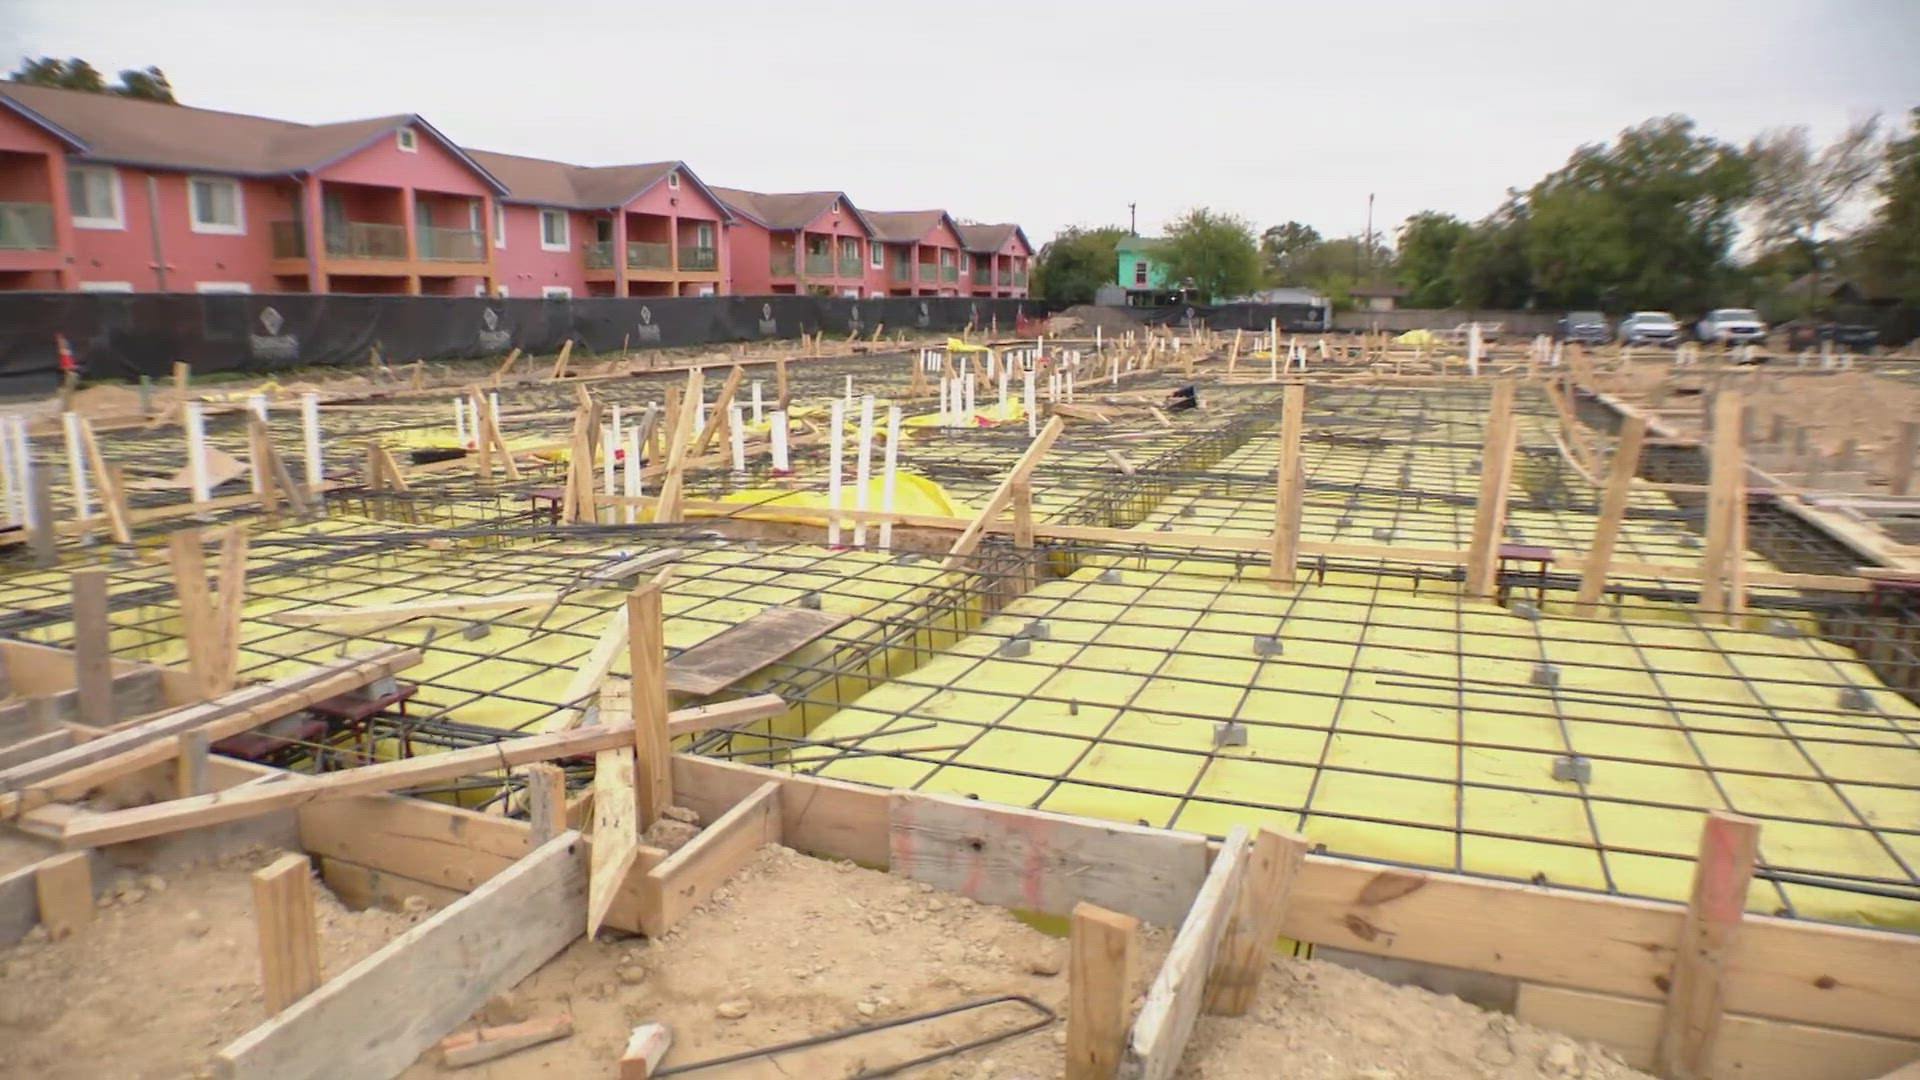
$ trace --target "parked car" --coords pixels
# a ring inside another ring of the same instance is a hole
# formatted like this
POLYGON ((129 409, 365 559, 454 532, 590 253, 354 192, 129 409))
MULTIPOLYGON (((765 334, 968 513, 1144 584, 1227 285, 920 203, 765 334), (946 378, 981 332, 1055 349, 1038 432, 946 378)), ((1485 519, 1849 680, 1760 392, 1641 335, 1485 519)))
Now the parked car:
POLYGON ((1558 322, 1555 334, 1557 340, 1590 345, 1605 345, 1613 339, 1612 330, 1604 314, 1596 311, 1575 311, 1563 316, 1558 322))
POLYGON ((1786 329, 1788 348, 1795 352, 1818 348, 1821 342, 1831 341, 1838 350, 1854 352, 1871 352, 1878 343, 1879 336, 1878 329, 1872 325, 1831 322, 1820 323, 1809 320, 1797 320, 1779 329, 1786 329))
POLYGON ((1695 329, 1696 337, 1703 343, 1738 344, 1763 344, 1768 334, 1768 327, 1752 309, 1714 309, 1698 322, 1695 329))
POLYGON ((1622 345, 1659 344, 1668 345, 1676 343, 1680 335, 1679 324, 1671 314, 1658 311, 1640 311, 1631 314, 1620 322, 1619 337, 1622 345))

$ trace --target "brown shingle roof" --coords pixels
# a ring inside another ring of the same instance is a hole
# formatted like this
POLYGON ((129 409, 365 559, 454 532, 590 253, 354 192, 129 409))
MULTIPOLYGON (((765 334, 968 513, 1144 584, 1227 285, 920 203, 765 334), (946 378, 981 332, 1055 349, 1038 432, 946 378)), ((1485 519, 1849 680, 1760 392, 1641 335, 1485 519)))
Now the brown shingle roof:
POLYGON ((868 216, 877 237, 883 241, 896 242, 917 242, 931 232, 946 215, 943 210, 932 210, 893 212, 869 212, 868 216))
POLYGON ((966 251, 977 253, 997 253, 1016 235, 1020 235, 1024 242, 1024 235, 1017 224, 1002 223, 998 224, 960 224, 956 226, 966 251))
POLYGON ((771 230, 779 231, 802 228, 830 210, 837 199, 871 235, 872 227, 866 218, 841 191, 824 191, 793 193, 764 193, 715 186, 712 191, 732 209, 771 230))
MULTIPOLYGON (((417 115, 399 115, 319 125, 312 125, 122 97, 14 83, 0 83, 0 94, 77 136, 86 146, 84 157, 121 164, 263 176, 305 172, 330 164, 401 126, 415 125, 456 153, 461 151, 417 115)), ((497 181, 476 165, 483 178, 498 187, 497 181)))
POLYGON ((466 153, 506 183, 513 201, 579 209, 605 209, 624 205, 677 171, 699 189, 727 215, 728 203, 716 189, 709 188, 681 161, 598 167, 577 166, 562 162, 474 149, 466 153))

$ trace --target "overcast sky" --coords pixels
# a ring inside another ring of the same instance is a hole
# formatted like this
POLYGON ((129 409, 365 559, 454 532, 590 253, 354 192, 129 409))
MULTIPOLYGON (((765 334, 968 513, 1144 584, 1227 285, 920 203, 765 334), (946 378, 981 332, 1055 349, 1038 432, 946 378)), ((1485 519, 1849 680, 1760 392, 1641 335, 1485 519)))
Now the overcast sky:
POLYGON ((854 0, 842 3, 619 0, 0 0, 0 56, 81 56, 106 72, 154 63, 166 70, 183 104, 314 122, 414 111, 464 145, 595 165, 683 159, 707 182, 771 191, 841 188, 865 209, 946 208, 958 218, 1020 221, 1037 245, 1062 225, 1124 223, 1134 201, 1143 233, 1198 204, 1243 214, 1260 226, 1297 218, 1332 236, 1362 231, 1370 191, 1381 231, 1425 208, 1476 218, 1562 162, 1571 150, 1657 114, 1688 113, 1714 134, 1741 141, 1768 127, 1804 123, 1824 134, 1875 110, 1899 121, 1920 99, 1920 0, 1530 0, 1383 0, 1052 3, 1047 0, 854 0))

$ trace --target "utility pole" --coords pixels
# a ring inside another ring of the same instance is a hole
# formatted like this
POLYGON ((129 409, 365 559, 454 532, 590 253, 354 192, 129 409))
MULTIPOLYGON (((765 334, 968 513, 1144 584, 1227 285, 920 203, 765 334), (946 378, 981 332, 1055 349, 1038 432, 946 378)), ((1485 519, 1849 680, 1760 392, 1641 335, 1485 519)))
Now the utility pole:
MULTIPOLYGON (((1372 225, 1375 194, 1369 192, 1366 231, 1363 247, 1365 262, 1365 273, 1370 275, 1371 267, 1371 254, 1373 231, 1372 225)), ((1363 283, 1372 284, 1369 282, 1365 282, 1363 276, 1363 283)))
POLYGON ((1129 235, 1133 236, 1137 236, 1137 222, 1136 213, 1137 203, 1129 202, 1129 235))

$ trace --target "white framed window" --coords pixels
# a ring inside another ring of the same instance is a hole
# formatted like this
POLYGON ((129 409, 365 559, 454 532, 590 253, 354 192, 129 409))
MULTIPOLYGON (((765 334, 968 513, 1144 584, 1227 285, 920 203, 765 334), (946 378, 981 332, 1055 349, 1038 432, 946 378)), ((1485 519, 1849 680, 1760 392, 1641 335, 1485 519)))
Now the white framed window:
POLYGON ((496 248, 503 249, 507 246, 506 237, 506 217, 503 205, 496 203, 493 210, 493 243, 496 248))
POLYGON ((80 283, 78 287, 80 292, 99 293, 130 293, 134 291, 131 282, 125 281, 92 281, 80 283))
POLYGON ((485 298, 488 295, 487 288, 484 282, 480 282, 473 285, 473 296, 485 298))
POLYGON ((253 291, 251 285, 245 282, 221 281, 201 281, 196 284, 196 292, 203 294, 249 294, 253 291))
POLYGON ((714 249, 714 225, 709 222, 698 222, 695 227, 696 247, 703 249, 714 249))
POLYGON ((195 176, 188 179, 188 192, 191 228, 193 232, 207 234, 245 235, 242 189, 238 181, 232 178, 195 176))
POLYGON ((572 300, 572 289, 567 286, 545 286, 542 290, 543 299, 554 300, 572 300))
POLYGON ((403 127, 396 132, 396 145, 400 151, 412 153, 417 152, 418 147, 416 131, 409 127, 403 127))
POLYGON ((680 179, 679 175, 677 171, 668 173, 667 180, 667 185, 670 189, 677 190, 680 188, 680 179))
POLYGON ((884 245, 877 241, 868 241, 870 267, 876 269, 884 269, 885 263, 884 245))
POLYGON ((499 298, 507 298, 510 294, 509 286, 505 283, 497 283, 495 287, 495 291, 494 295, 499 298))
POLYGON ((100 229, 125 229, 124 203, 120 174, 112 167, 75 165, 68 169, 69 197, 73 223, 77 228, 100 229))
POLYGON ((543 250, 552 251, 570 251, 569 216, 564 210, 544 209, 540 211, 541 231, 541 245, 543 250))
POLYGON ((841 212, 841 202, 837 199, 830 204, 830 212, 837 215, 841 212))

